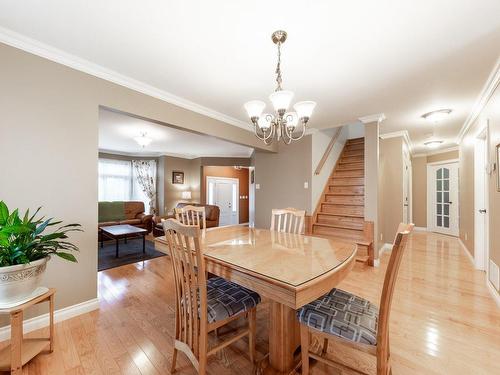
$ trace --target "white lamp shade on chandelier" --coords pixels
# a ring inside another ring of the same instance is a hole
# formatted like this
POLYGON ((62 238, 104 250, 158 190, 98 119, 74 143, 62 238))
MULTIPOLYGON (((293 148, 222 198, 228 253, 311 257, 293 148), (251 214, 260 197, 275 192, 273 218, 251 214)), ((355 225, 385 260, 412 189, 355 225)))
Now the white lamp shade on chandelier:
POLYGON ((294 95, 293 91, 287 90, 280 90, 272 93, 269 97, 269 98, 272 103, 274 108, 276 112, 282 111, 286 111, 289 107, 294 95))
POLYGON ((254 127, 254 132, 256 136, 266 144, 271 144, 275 138, 278 140, 283 140, 285 144, 289 144, 293 141, 301 139, 305 135, 306 127, 316 105, 314 101, 303 101, 296 103, 293 107, 295 111, 288 111, 294 96, 294 92, 289 90, 282 90, 281 61, 281 45, 285 42, 287 35, 286 31, 278 30, 272 34, 272 39, 278 48, 278 61, 276 69, 276 78, 277 86, 274 92, 269 95, 269 99, 274 109, 275 114, 263 113, 266 106, 265 102, 258 100, 251 100, 243 105, 254 127))

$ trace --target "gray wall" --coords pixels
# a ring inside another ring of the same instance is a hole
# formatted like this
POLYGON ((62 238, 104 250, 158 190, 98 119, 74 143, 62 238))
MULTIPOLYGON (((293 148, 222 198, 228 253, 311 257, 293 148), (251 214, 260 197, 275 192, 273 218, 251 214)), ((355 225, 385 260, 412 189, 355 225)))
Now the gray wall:
POLYGON ((258 228, 267 228, 270 226, 271 212, 271 208, 278 208, 293 207, 306 210, 309 216, 311 212, 312 139, 312 138, 310 135, 305 137, 300 142, 295 142, 290 145, 279 144, 278 153, 272 153, 256 151, 254 156, 255 162, 255 183, 260 185, 260 189, 255 189, 255 226, 258 228), (304 189, 304 182, 308 182, 310 189, 304 189))
MULTIPOLYGON (((44 285, 57 288, 56 309, 95 299, 97 295, 97 172, 98 150, 98 113, 100 105, 112 108, 200 133, 211 133, 230 141, 262 149, 274 150, 275 146, 266 147, 251 133, 236 127, 78 71, 0 43, 0 83, 0 148, 2 152, 2 177, 0 185, 0 198, 6 201, 10 207, 23 209, 43 206, 43 213, 60 219, 67 223, 76 222, 83 224, 85 232, 72 235, 71 239, 82 249, 78 255, 79 264, 73 264, 54 258, 50 261, 43 280, 44 285)), ((37 314, 44 310, 32 310, 37 314)))

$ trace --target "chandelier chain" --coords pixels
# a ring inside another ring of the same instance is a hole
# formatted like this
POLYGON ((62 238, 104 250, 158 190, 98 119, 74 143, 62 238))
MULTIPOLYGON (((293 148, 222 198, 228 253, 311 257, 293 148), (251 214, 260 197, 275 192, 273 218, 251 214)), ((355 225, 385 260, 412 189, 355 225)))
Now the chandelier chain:
POLYGON ((276 78, 277 86, 275 90, 275 91, 279 91, 282 90, 282 84, 281 65, 281 42, 279 42, 277 43, 278 53, 278 60, 275 73, 276 73, 277 77, 276 78))

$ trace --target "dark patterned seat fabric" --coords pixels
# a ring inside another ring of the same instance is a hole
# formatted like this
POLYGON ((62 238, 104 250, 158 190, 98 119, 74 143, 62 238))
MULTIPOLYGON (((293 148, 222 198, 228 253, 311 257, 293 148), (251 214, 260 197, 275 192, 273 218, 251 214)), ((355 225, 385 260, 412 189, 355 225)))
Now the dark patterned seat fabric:
POLYGON ((259 294, 243 287, 235 283, 226 280, 220 277, 215 277, 207 280, 207 292, 208 322, 211 323, 225 319, 255 307, 260 303, 261 299, 259 294))
POLYGON ((297 311, 297 315, 300 323, 304 324, 313 329, 351 341, 371 345, 376 345, 377 341, 377 330, 379 313, 378 308, 369 301, 347 292, 339 289, 333 289, 328 293, 314 301, 304 306, 297 311))

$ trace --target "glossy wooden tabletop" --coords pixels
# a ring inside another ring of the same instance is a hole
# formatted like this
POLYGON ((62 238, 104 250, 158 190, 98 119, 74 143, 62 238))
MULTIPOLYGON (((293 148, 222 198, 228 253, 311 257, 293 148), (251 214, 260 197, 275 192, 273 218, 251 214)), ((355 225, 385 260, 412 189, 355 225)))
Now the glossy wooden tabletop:
POLYGON ((297 287, 339 267, 351 257, 356 250, 356 244, 330 239, 301 235, 272 231, 265 229, 257 229, 240 226, 233 226, 207 231, 204 235, 204 249, 206 257, 233 265, 239 268, 268 277, 291 286, 297 287))

